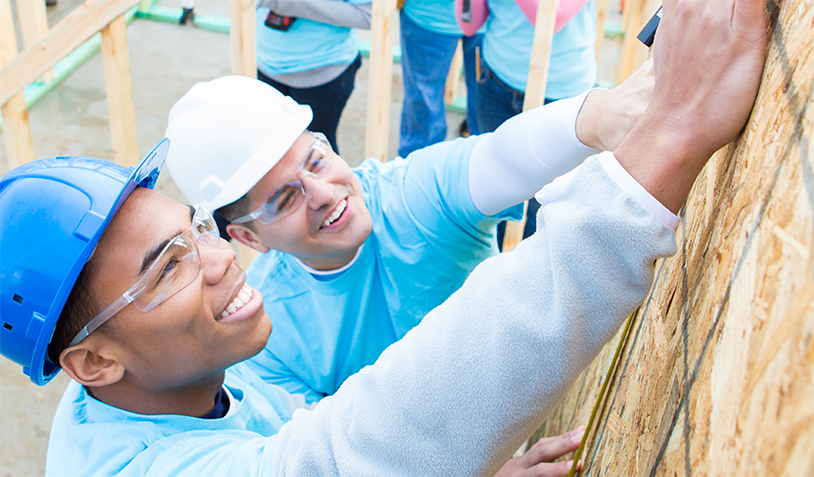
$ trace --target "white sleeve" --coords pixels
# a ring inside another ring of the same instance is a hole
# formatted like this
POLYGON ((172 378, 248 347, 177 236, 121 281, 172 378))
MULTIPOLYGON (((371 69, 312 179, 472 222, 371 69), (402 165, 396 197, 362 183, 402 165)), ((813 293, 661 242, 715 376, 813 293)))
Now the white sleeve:
POLYGON ((469 174, 470 193, 475 206, 485 215, 493 215, 507 208, 530 198, 553 179, 571 170, 598 151, 583 144, 576 136, 576 118, 589 92, 576 97, 558 101, 526 112, 509 119, 492 134, 486 134, 474 148, 470 159, 469 174))
POLYGON ((566 179, 556 202, 544 204, 538 213, 538 232, 520 243, 516 250, 487 259, 475 269, 462 287, 398 342, 390 346, 375 363, 349 378, 335 395, 324 398, 312 411, 297 411, 276 437, 272 475, 492 476, 533 431, 629 315, 644 299, 653 281, 655 259, 675 253, 675 234, 617 185, 597 159, 591 159, 566 179))

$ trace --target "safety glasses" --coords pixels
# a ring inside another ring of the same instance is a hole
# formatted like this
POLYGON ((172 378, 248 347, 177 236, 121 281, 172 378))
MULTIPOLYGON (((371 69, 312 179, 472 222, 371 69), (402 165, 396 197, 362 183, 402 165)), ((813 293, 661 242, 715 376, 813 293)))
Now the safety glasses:
POLYGON ((310 132, 317 139, 311 146, 303 161, 300 165, 295 175, 283 185, 276 189, 258 209, 246 215, 237 218, 231 221, 232 224, 243 224, 254 220, 267 225, 284 217, 300 207, 304 200, 306 192, 302 182, 302 177, 323 177, 330 169, 333 161, 329 155, 330 145, 326 138, 323 134, 310 132))
POLYGON ((190 228, 170 240, 144 272, 139 280, 120 297, 90 321, 76 336, 69 345, 73 347, 130 303, 144 313, 151 310, 193 282, 200 271, 200 255, 196 242, 201 242, 214 249, 218 248, 220 239, 217 225, 211 214, 206 210, 200 207, 195 209, 190 228))

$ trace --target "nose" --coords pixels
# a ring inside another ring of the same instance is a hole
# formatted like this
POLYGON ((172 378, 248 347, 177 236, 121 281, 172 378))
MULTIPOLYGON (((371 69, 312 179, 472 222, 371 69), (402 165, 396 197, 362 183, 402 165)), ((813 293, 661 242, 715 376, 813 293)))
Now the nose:
POLYGON ((203 246, 198 247, 201 263, 201 272, 203 279, 206 284, 218 284, 224 275, 236 258, 235 251, 227 241, 220 239, 218 248, 214 248, 203 246))
POLYGON ((329 182, 312 174, 301 177, 306 201, 309 208, 316 210, 324 206, 329 205, 333 202, 334 196, 333 185, 329 182))

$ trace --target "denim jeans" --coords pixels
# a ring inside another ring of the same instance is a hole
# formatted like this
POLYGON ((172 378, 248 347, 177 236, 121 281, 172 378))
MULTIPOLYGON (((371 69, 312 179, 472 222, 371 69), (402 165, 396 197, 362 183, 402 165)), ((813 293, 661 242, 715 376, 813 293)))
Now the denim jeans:
MULTIPOLYGON (((482 60, 481 65, 481 77, 478 82, 477 97, 477 107, 478 123, 481 133, 492 132, 508 119, 523 111, 524 92, 513 89, 498 78, 482 60)), ((540 204, 535 200, 528 200, 527 218, 523 233, 523 239, 536 232, 536 214, 540 204)), ((498 224, 497 236, 498 244, 501 249, 505 232, 505 221, 498 224)), ((546 99, 545 105, 553 101, 546 99)))
POLYGON ((401 11, 400 33, 401 37, 403 80, 404 89, 398 154, 403 157, 416 150, 445 140, 447 129, 444 101, 444 89, 449 70, 459 39, 463 39, 464 66, 467 91, 467 122, 470 130, 474 135, 480 130, 477 123, 476 105, 475 50, 483 42, 481 33, 470 37, 435 33, 427 30, 413 22, 405 13, 401 11))
POLYGON ((357 55, 356 59, 350 64, 346 70, 335 79, 325 84, 310 88, 297 88, 288 86, 271 79, 258 70, 258 79, 276 88, 282 93, 291 97, 300 104, 306 104, 310 106, 313 112, 313 119, 308 129, 315 132, 321 132, 326 136, 334 151, 339 153, 336 136, 339 119, 349 97, 354 89, 355 77, 357 71, 361 65, 361 56, 357 55))

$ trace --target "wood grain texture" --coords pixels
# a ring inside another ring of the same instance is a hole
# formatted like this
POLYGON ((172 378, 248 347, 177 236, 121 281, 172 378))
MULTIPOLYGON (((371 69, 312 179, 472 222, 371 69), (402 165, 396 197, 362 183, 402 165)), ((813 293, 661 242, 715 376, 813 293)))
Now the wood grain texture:
MULTIPOLYGON (((718 152, 702 173, 685 205, 677 236, 678 254, 657 263, 654 287, 638 314, 595 428, 589 436, 581 476, 672 476, 677 475, 814 476, 814 52, 814 0, 771 0, 767 3, 770 31, 766 68, 754 111, 740 139, 718 152)), ((558 434, 586 422, 616 344, 614 339, 578 380, 535 436, 558 434)))
POLYGON ((109 115, 109 119, 115 162, 129 167, 139 165, 140 159, 136 130, 136 124, 128 46, 126 32, 126 18, 122 15, 101 30, 102 39, 101 44, 105 75, 106 93, 109 115))
POLYGON ((253 78, 257 78, 255 19, 256 0, 230 0, 230 20, 231 70, 232 74, 243 75, 253 78))

